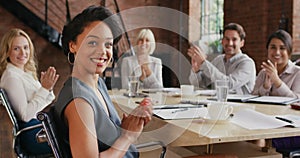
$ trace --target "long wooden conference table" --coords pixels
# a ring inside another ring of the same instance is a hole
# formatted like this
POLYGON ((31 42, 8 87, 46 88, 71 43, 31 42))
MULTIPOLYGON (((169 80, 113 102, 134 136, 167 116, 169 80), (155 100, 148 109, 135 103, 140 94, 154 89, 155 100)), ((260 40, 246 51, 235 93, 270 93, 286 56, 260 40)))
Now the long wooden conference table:
MULTIPOLYGON (((300 128, 284 127, 273 129, 267 129, 251 130, 243 128, 235 124, 230 122, 207 121, 201 118, 170 120, 164 120, 154 116, 152 121, 147 125, 141 137, 142 141, 161 141, 168 146, 173 147, 203 146, 205 146, 208 153, 213 153, 213 145, 222 143, 241 142, 262 139, 267 139, 266 151, 272 148, 270 139, 274 138, 296 136, 300 136, 300 128)), ((245 103, 233 103, 241 106, 234 106, 234 112, 235 112, 244 107, 252 108, 259 112, 270 115, 296 114, 300 116, 300 111, 291 109, 289 105, 284 106, 280 105, 245 103)), ((128 112, 138 105, 136 102, 140 101, 144 98, 129 98, 123 95, 126 90, 111 90, 110 94, 113 101, 120 113, 128 112)), ((175 96, 167 95, 165 103, 169 105, 174 104, 179 104, 182 99, 182 96, 175 96)), ((202 100, 206 98, 206 96, 188 96, 194 100, 202 100)))

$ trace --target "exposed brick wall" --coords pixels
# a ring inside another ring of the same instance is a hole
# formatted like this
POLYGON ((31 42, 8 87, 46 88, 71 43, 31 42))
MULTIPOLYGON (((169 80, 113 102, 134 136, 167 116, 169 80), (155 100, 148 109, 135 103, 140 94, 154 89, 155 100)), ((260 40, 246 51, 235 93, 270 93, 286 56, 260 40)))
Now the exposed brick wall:
MULTIPOLYGON (((48 12, 47 10, 48 18, 48 24, 58 31, 61 32, 65 23, 66 23, 66 7, 65 0, 59 0, 51 1, 53 0, 48 0, 48 12)), ((29 9, 40 18, 44 20, 45 20, 45 12, 46 14, 45 7, 45 0, 17 0, 29 9)), ((69 0, 69 5, 71 18, 72 18, 80 12, 86 7, 92 5, 98 5, 100 4, 99 0, 87 0, 83 1, 79 0, 69 0)))
POLYGON ((300 1, 298 0, 294 0, 293 3, 293 13, 292 20, 293 18, 292 24, 293 36, 294 52, 300 53, 300 11, 299 13, 300 9, 300 1))

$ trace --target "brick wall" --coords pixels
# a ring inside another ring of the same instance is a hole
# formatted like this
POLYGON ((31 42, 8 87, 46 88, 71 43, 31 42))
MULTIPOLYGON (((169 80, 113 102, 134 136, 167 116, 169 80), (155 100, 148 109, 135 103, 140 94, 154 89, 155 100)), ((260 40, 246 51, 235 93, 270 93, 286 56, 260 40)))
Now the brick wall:
MULTIPOLYGON (((48 1, 48 12, 47 10, 48 18, 48 24, 58 31, 61 32, 65 23, 66 23, 66 7, 65 0, 57 0, 53 1, 48 1)), ((46 19, 45 16, 46 11, 45 10, 45 0, 17 0, 25 6, 40 18, 44 20, 46 19)), ((86 7, 92 5, 98 5, 100 4, 99 0, 89 0, 81 1, 77 0, 75 1, 71 1, 69 0, 70 16, 73 17, 83 10, 86 7)))
POLYGON ((293 11, 292 15, 293 13, 292 19, 293 19, 292 23, 293 25, 292 24, 293 36, 294 52, 300 53, 300 12, 299 14, 300 8, 300 1, 298 0, 294 0, 293 3, 293 11))

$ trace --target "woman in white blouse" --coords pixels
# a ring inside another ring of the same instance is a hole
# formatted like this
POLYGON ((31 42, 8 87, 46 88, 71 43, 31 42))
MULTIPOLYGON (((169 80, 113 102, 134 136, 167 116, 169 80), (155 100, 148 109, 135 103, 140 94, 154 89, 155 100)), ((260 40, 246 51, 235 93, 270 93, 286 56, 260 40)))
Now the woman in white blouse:
MULTIPOLYGON (((52 90, 59 77, 54 67, 49 67, 47 71, 41 73, 40 81, 39 83, 37 72, 37 66, 35 56, 34 47, 30 38, 23 30, 15 28, 8 31, 3 37, 1 41, 0 50, 1 57, 0 60, 0 72, 1 78, 0 87, 4 88, 7 94, 20 126, 22 128, 34 125, 39 123, 35 117, 37 112, 40 111, 52 102, 56 98, 52 90)), ((46 143, 42 145, 37 143, 35 137, 35 133, 40 130, 38 129, 21 134, 21 145, 30 153, 40 154, 47 153, 51 151, 46 143)))
MULTIPOLYGON (((300 67, 293 64, 290 60, 291 55, 293 50, 293 45, 292 38, 289 33, 283 30, 278 30, 271 34, 268 39, 266 44, 268 60, 262 63, 261 67, 262 69, 259 73, 257 77, 255 86, 252 94, 256 95, 265 96, 283 96, 287 97, 300 98, 300 67)), ((288 148, 300 147, 300 137, 298 136, 296 137, 280 138, 272 139, 273 145, 279 152, 283 149, 288 148)), ((261 143, 265 143, 261 139, 261 143)))
POLYGON ((162 64, 161 59, 151 56, 150 55, 154 53, 155 47, 155 40, 153 32, 149 29, 142 29, 139 33, 137 37, 135 51, 136 51, 136 55, 128 57, 125 57, 122 62, 121 69, 122 84, 122 88, 127 89, 128 87, 128 77, 131 76, 139 76, 139 79, 143 86, 143 88, 163 88, 162 75, 162 64))

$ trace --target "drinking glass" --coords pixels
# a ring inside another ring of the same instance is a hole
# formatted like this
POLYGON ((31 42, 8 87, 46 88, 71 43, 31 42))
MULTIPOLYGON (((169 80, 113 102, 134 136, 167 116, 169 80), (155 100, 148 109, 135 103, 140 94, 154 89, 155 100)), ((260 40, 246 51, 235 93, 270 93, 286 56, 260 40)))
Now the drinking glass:
POLYGON ((128 85, 129 89, 128 96, 136 96, 138 95, 139 85, 139 77, 137 76, 129 76, 128 81, 128 85))
POLYGON ((227 100, 228 93, 229 89, 229 81, 225 79, 221 80, 216 80, 215 83, 216 91, 217 101, 220 102, 226 102, 227 100))

